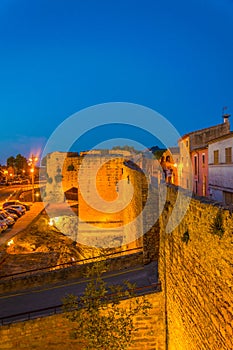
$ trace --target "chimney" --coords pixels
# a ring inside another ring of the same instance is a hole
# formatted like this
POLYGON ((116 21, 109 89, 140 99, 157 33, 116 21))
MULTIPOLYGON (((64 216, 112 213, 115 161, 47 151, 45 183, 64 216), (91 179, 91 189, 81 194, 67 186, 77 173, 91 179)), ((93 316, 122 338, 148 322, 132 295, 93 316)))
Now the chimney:
POLYGON ((222 118, 223 116, 223 122, 225 123, 229 123, 229 117, 232 115, 228 114, 223 114, 222 118))

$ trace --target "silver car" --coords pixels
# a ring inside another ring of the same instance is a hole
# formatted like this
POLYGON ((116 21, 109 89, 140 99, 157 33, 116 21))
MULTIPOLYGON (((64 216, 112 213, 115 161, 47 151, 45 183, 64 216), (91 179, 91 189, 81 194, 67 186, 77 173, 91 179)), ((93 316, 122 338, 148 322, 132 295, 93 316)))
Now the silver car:
POLYGON ((18 217, 16 214, 9 213, 5 210, 1 209, 3 210, 0 209, 0 215, 3 214, 5 218, 10 217, 15 221, 19 218, 18 217))
POLYGON ((26 211, 26 210, 24 206, 22 205, 9 205, 10 208, 12 208, 16 209, 22 213, 23 215, 26 211))
POLYGON ((9 216, 5 215, 4 213, 0 213, 0 221, 1 221, 6 223, 8 227, 13 226, 15 222, 14 219, 9 216))

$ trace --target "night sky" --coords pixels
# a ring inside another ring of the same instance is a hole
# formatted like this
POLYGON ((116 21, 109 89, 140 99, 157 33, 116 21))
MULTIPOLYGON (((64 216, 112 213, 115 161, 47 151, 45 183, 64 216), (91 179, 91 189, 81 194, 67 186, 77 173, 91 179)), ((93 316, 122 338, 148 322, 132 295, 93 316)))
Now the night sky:
MULTIPOLYGON (((227 0, 159 0, 111 0, 0 0, 0 112, 1 116, 0 163, 5 165, 6 157, 20 153, 26 156, 42 148, 54 130, 69 116, 92 105, 109 102, 128 102, 142 105, 157 111, 172 123, 181 135, 194 130, 221 123, 222 107, 227 106, 227 112, 233 114, 233 0, 227 0)), ((95 143, 95 132, 89 134, 79 147, 87 149, 95 143)), ((108 130, 101 129, 103 141, 112 134, 108 130)), ((98 142, 100 133, 96 132, 98 142)))

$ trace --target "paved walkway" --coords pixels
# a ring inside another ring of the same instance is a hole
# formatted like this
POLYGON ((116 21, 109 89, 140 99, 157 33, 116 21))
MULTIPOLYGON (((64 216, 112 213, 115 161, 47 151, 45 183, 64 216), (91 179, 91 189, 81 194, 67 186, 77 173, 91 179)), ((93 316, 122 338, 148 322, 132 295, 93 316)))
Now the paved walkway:
POLYGON ((31 206, 30 210, 25 213, 21 218, 19 218, 12 228, 7 230, 6 232, 0 234, 0 245, 4 244, 9 240, 16 235, 21 231, 30 225, 33 220, 41 213, 44 208, 44 203, 42 202, 36 202, 31 206))

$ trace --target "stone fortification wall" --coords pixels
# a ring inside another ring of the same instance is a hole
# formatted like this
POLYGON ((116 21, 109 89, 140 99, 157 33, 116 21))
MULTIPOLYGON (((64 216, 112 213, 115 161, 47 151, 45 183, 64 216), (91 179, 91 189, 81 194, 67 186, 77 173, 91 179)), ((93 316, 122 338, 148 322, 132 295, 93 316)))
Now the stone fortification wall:
MULTIPOLYGON (((158 192, 155 186, 150 192, 149 190, 151 175, 147 177, 139 167, 131 161, 127 161, 121 157, 113 157, 109 155, 101 155, 71 156, 61 152, 54 152, 48 156, 47 163, 47 177, 46 194, 49 201, 64 202, 64 192, 68 191, 73 188, 77 188, 77 197, 79 206, 78 211, 79 218, 83 221, 78 224, 78 232, 73 232, 72 236, 77 237, 80 243, 87 245, 105 246, 112 247, 123 245, 128 249, 144 245, 145 249, 145 253, 144 257, 146 262, 158 259, 159 243, 159 222, 157 221, 158 211, 158 192), (128 204, 121 210, 121 205, 126 199, 132 189, 133 193, 132 198, 128 204), (98 210, 99 206, 99 197, 106 201, 101 206, 102 210, 98 210), (116 207, 109 209, 113 203, 116 203, 116 207), (97 190, 99 196, 97 199, 94 195, 97 190)), ((142 168, 146 168, 145 164, 141 164, 142 168)), ((75 220, 74 217, 69 220, 75 220)))
MULTIPOLYGON (((166 338, 163 345, 148 344, 150 337, 149 333, 144 333, 144 344, 135 342, 134 349, 161 349, 166 345, 168 350, 228 350, 233 349, 233 268, 233 242, 232 238, 233 228, 233 217, 231 212, 205 199, 191 199, 186 215, 176 228, 169 234, 165 233, 168 220, 177 198, 177 189, 169 186, 166 204, 162 214, 152 228, 147 223, 151 221, 151 217, 158 208, 158 190, 154 189, 148 195, 148 182, 145 176, 135 167, 119 158, 115 163, 111 160, 99 170, 99 191, 106 200, 114 200, 117 195, 117 180, 125 179, 124 186, 132 185, 138 195, 132 198, 130 206, 123 212, 112 218, 113 224, 119 224, 119 220, 125 223, 133 218, 147 203, 149 210, 145 211, 142 221, 135 229, 134 235, 137 239, 137 229, 142 227, 146 233, 143 237, 144 263, 158 259, 159 251, 159 276, 162 282, 162 290, 159 301, 154 300, 156 306, 165 304, 164 315, 164 326, 166 330, 166 338)), ((93 220, 93 216, 82 199, 80 203, 85 220, 93 220)), ((53 169, 57 170, 61 165, 61 159, 53 154, 53 169)), ((149 323, 159 323, 160 316, 154 314, 153 318, 148 319, 149 323)), ((104 218, 102 213, 96 216, 100 224, 104 218)), ((125 233, 132 235, 132 231, 125 232, 125 226, 121 233, 123 238, 125 233)), ((79 192, 79 201, 82 196, 79 192)), ((181 196, 186 196, 184 191, 181 196)), ((60 192, 56 189, 55 194, 60 192)), ((56 175, 52 175, 54 180, 56 175)))
POLYGON ((142 228, 142 217, 135 221, 142 209, 142 184, 144 175, 140 168, 127 161, 121 157, 106 155, 91 155, 71 157, 65 153, 59 152, 55 152, 47 156, 47 181, 45 193, 45 197, 49 202, 62 203, 65 199, 65 192, 73 189, 77 189, 78 215, 80 220, 77 234, 79 242, 86 245, 91 245, 107 247, 112 247, 124 245, 128 248, 133 248, 142 245, 142 240, 141 236, 142 228), (132 191, 132 197, 129 196, 132 191))
MULTIPOLYGON (((0 350, 11 350, 30 349, 39 350, 43 349, 50 350, 82 350, 80 339, 74 339, 70 338, 70 333, 72 324, 62 315, 56 315, 52 316, 0 327, 0 350)), ((134 319, 137 330, 133 335, 133 343, 129 350, 165 350, 165 336, 163 304, 162 293, 155 293, 147 296, 148 300, 154 305, 147 316, 139 315, 134 319)), ((122 307, 127 307, 128 300, 121 302, 122 307)))
MULTIPOLYGON (((233 350, 233 268, 233 251, 232 247, 233 217, 231 212, 206 199, 192 199, 185 216, 178 226, 170 233, 165 233, 165 228, 177 198, 177 188, 168 186, 166 205, 159 219, 143 238, 144 254, 144 263, 157 258, 159 248, 159 276, 162 283, 162 292, 156 293, 153 298, 153 313, 147 318, 138 316, 139 328, 132 350, 146 349, 189 350, 233 350)), ((64 340, 70 350, 74 344, 68 338, 68 327, 61 319, 59 315, 44 319, 0 328, 0 349, 16 349, 22 341, 24 349, 36 347, 45 348, 49 343, 48 349, 64 349, 64 340)), ((150 215, 155 209, 159 197, 155 189, 153 195, 148 197, 147 182, 145 177, 140 177, 140 172, 136 172, 136 176, 133 181, 142 181, 142 208, 148 200, 150 209, 145 215, 150 215)), ((125 175, 135 174, 135 168, 127 166, 128 170, 125 169, 125 175)), ((117 263, 124 267, 126 263, 133 262, 123 257, 117 263)), ((71 268, 69 273, 65 277, 78 277, 72 273, 76 270, 71 268)), ((142 262, 142 255, 138 254, 138 259, 142 262)), ((9 290, 3 288, 1 292, 9 290)), ((180 195, 185 197, 185 192, 180 195)), ((45 277, 41 275, 41 281, 45 277)), ((147 221, 145 216, 144 225, 147 221)), ((55 272, 48 274, 52 276, 55 272)))
POLYGON ((210 203, 192 199, 185 217, 176 229, 170 234, 165 234, 165 227, 174 205, 177 194, 175 188, 168 188, 167 202, 162 216, 160 220, 161 237, 160 244, 160 276, 165 297, 167 320, 167 341, 169 350, 228 350, 233 349, 233 273, 233 243, 232 239, 233 227, 233 218, 230 212, 210 203))
POLYGON ((44 200, 51 202, 60 203, 64 202, 64 195, 62 187, 62 171, 64 162, 66 157, 66 153, 62 152, 54 152, 52 153, 47 155, 46 168, 46 175, 47 181, 45 190, 44 195, 44 200))

